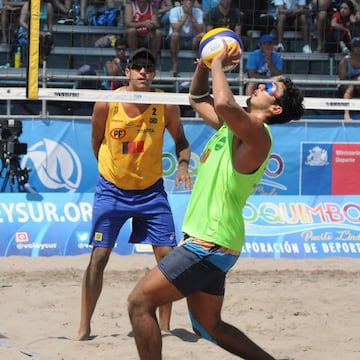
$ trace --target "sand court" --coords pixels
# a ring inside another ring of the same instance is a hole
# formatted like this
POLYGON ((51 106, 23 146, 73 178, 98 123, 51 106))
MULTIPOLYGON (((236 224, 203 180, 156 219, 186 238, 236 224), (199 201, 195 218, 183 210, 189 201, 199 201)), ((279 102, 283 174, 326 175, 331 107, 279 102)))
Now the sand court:
MULTIPOLYGON (((103 291, 94 315, 92 325, 92 340, 80 342, 74 341, 80 318, 80 289, 82 276, 90 255, 59 257, 38 257, 34 258, 17 256, 0 258, 0 358, 5 360, 36 359, 57 360, 138 359, 127 312, 126 301, 127 296, 137 280, 155 264, 152 255, 137 255, 121 256, 113 253, 105 273, 103 291)), ((359 259, 335 258, 295 260, 291 259, 253 259, 240 259, 228 275, 223 314, 223 319, 235 325, 277 358, 287 357, 296 360, 355 360, 360 358, 360 263, 359 259)), ((196 360, 228 360, 237 358, 193 334, 187 312, 186 301, 174 303, 172 319, 172 333, 163 337, 163 360, 191 359, 196 360)))

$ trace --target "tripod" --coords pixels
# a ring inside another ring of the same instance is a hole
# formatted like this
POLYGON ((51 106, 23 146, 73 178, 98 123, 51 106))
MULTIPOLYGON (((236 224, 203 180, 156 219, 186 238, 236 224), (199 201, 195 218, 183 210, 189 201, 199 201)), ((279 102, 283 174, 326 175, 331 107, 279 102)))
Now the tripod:
POLYGON ((17 183, 17 192, 25 192, 25 185, 28 181, 29 178, 28 173, 30 171, 27 167, 26 169, 21 169, 20 164, 20 160, 19 156, 13 155, 9 155, 11 156, 2 161, 2 167, 0 173, 0 177, 2 177, 3 170, 7 168, 0 192, 5 192, 7 185, 10 179, 10 192, 14 192, 15 183, 17 183))

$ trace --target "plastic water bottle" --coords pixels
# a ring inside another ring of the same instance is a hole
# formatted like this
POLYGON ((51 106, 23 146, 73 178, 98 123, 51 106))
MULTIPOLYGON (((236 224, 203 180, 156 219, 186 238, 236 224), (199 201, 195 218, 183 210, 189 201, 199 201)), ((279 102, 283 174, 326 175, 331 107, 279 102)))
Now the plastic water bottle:
POLYGON ((21 66, 21 47, 18 47, 14 56, 14 67, 16 68, 20 68, 21 66))
POLYGON ((73 9, 75 17, 76 22, 78 22, 78 21, 80 17, 80 4, 78 0, 74 0, 73 5, 73 9))

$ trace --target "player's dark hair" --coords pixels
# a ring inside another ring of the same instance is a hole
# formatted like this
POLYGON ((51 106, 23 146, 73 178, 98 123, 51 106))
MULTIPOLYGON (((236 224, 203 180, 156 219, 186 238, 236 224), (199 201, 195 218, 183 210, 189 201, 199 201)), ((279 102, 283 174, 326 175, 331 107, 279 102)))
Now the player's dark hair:
POLYGON ((276 100, 276 104, 282 107, 283 110, 281 114, 272 117, 268 119, 267 124, 279 124, 288 122, 292 120, 298 120, 302 117, 304 113, 304 109, 303 102, 304 98, 303 94, 299 88, 288 78, 284 78, 277 81, 284 84, 285 88, 283 94, 276 100))

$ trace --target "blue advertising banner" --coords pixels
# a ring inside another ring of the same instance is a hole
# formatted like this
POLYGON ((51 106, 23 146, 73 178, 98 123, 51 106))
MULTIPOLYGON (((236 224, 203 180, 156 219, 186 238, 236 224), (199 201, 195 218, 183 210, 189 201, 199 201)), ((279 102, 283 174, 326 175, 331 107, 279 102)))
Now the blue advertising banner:
MULTIPOLYGON (((287 124, 272 126, 275 143, 269 164, 263 178, 255 192, 258 195, 341 195, 360 194, 360 181, 358 176, 353 176, 359 167, 360 151, 359 123, 353 122, 344 123, 341 127, 338 123, 320 123, 293 122, 287 124), (344 168, 352 173, 352 182, 350 183, 340 176, 344 174, 344 168), (344 148, 344 144, 352 144, 350 148, 344 148), (346 157, 337 155, 347 153, 346 157)), ((21 168, 31 168, 27 191, 40 193, 49 192, 74 193, 93 192, 98 174, 96 161, 90 144, 91 132, 91 125, 89 120, 34 120, 24 119, 23 124, 23 132, 19 140, 28 145, 27 154, 21 156, 21 168)), ((192 148, 190 174, 196 177, 200 156, 204 145, 213 133, 212 129, 201 121, 184 121, 185 131, 192 148)), ((173 142, 169 134, 165 131, 165 141, 163 153, 163 163, 165 186, 168 193, 181 191, 181 189, 175 189, 174 182, 177 164, 173 142)), ((10 192, 10 180, 5 192, 10 192)))
MULTIPOLYGON (((262 257, 288 257, 297 258, 334 256, 359 257, 359 229, 360 215, 359 206, 360 184, 359 170, 360 152, 359 123, 349 122, 341 124, 321 121, 317 123, 295 122, 271 127, 275 143, 269 164, 262 179, 244 211, 247 229, 247 241, 241 256, 262 257)), ((31 169, 25 192, 18 192, 15 185, 21 178, 14 176, 13 168, 5 162, 1 170, 0 223, 0 256, 17 255, 37 256, 76 255, 92 251, 88 244, 91 221, 92 200, 98 174, 97 165, 91 146, 91 125, 89 120, 55 120, 23 119, 22 124, 23 131, 18 141, 27 144, 27 153, 18 157, 21 169, 31 169)), ((166 131, 163 152, 164 181, 177 225, 177 239, 181 238, 181 225, 189 194, 182 189, 176 189, 174 183, 177 167, 177 162, 171 137, 166 131)), ((215 131, 200 121, 184 121, 185 131, 192 148, 189 170, 195 180, 203 146, 215 131)), ((115 251, 123 255, 152 251, 148 246, 134 246, 126 243, 131 231, 131 221, 128 221, 120 233, 115 251)))
MULTIPOLYGON (((334 256, 360 258, 360 196, 258 196, 252 195, 243 212, 246 223, 246 242, 241 256, 263 258, 321 258, 334 256)), ((93 193, 79 193, 65 194, 43 193, 37 194, 17 193, 15 194, 2 194, 0 204, 0 256, 20 255, 25 256, 53 256, 80 255, 91 251, 89 244, 93 193)), ((131 221, 128 221, 120 233, 114 251, 122 255, 137 253, 151 253, 151 246, 129 244, 128 239, 131 232, 131 221)), ((182 239, 181 226, 190 193, 177 193, 168 195, 175 219, 177 240, 182 239)))

